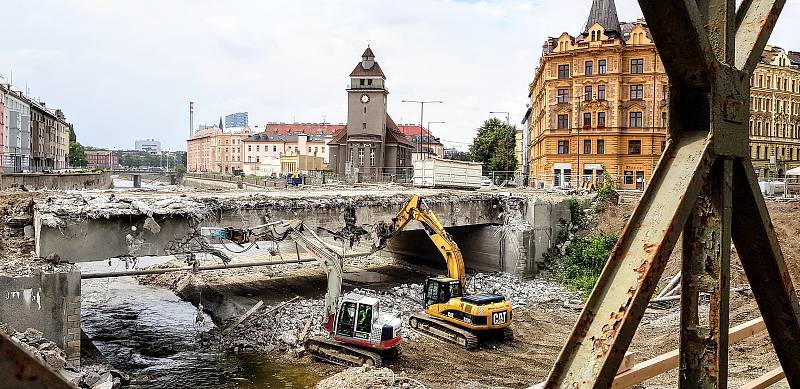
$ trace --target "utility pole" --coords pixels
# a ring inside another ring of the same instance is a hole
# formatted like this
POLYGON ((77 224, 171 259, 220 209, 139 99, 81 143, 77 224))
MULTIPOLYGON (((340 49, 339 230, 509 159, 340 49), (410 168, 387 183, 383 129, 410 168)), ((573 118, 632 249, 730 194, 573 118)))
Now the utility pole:
POLYGON ((430 144, 431 126, 433 124, 445 124, 445 122, 443 121, 429 121, 428 124, 426 135, 426 147, 431 148, 430 144))
POLYGON ((403 103, 415 103, 420 104, 420 133, 419 138, 417 142, 418 146, 418 151, 421 152, 421 145, 422 147, 421 141, 423 128, 424 118, 424 108, 425 104, 442 104, 444 101, 430 101, 408 100, 402 100, 403 103))

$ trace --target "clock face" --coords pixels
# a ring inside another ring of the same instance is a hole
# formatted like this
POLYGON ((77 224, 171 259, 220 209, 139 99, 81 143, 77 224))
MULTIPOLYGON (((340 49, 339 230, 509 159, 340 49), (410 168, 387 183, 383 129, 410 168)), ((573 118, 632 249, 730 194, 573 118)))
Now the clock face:
POLYGON ((365 104, 369 102, 369 100, 370 100, 368 95, 365 94, 361 96, 361 102, 365 104))

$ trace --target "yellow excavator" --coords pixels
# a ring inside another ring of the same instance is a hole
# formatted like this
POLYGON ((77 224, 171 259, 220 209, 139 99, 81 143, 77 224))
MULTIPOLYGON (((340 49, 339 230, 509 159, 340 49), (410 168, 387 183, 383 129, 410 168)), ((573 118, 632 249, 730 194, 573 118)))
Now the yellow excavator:
POLYGON ((495 337, 501 336, 507 339, 513 338, 513 333, 510 327, 512 318, 511 304, 501 295, 479 292, 466 292, 465 269, 463 258, 459 248, 433 211, 424 206, 422 199, 417 195, 413 195, 409 201, 402 207, 390 224, 383 224, 378 227, 379 248, 384 248, 387 240, 404 229, 410 221, 415 220, 421 223, 424 230, 442 255, 447 265, 448 274, 427 278, 424 285, 423 294, 424 311, 411 316, 408 323, 411 327, 430 336, 471 349, 478 345, 479 338, 485 335, 495 337))

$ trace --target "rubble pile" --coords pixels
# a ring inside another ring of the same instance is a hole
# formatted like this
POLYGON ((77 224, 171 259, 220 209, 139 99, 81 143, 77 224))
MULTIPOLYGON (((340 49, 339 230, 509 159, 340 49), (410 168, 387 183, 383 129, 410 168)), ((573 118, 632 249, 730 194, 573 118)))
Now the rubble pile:
POLYGON ((323 380, 316 385, 316 389, 422 389, 428 388, 418 381, 405 377, 398 376, 391 370, 387 368, 381 368, 377 369, 369 366, 361 366, 347 369, 323 380))
POLYGON ((43 224, 50 227, 64 227, 67 221, 75 218, 106 219, 121 216, 137 216, 144 215, 152 217, 153 215, 170 216, 182 215, 201 220, 213 214, 214 208, 208 204, 189 198, 184 194, 177 196, 150 199, 121 197, 113 193, 81 192, 76 192, 47 197, 44 201, 38 201, 35 206, 43 224))
MULTIPOLYGON (((310 321, 306 337, 327 335, 323 327, 323 313, 324 301, 320 299, 305 299, 283 305, 277 304, 270 307, 263 307, 227 334, 222 333, 229 323, 201 335, 201 341, 205 347, 231 352, 300 352, 303 346, 301 337, 306 324, 310 321)), ((478 273, 467 280, 468 288, 503 295, 512 303, 512 307, 516 308, 554 302, 558 304, 580 304, 580 294, 568 291, 554 282, 538 279, 528 280, 506 273, 478 273)), ((381 312, 400 315, 403 323, 407 323, 410 316, 422 310, 422 295, 423 289, 421 284, 402 284, 383 291, 359 288, 353 289, 354 293, 375 297, 379 299, 381 312)), ((404 330, 403 335, 404 339, 414 341, 420 336, 416 331, 404 330)))
POLYGON ((53 342, 43 337, 41 332, 30 327, 24 332, 18 332, 4 324, 0 324, 0 333, 6 335, 21 348, 51 368, 76 387, 88 389, 116 389, 129 381, 128 376, 118 371, 102 365, 94 365, 76 368, 66 360, 66 354, 53 342))

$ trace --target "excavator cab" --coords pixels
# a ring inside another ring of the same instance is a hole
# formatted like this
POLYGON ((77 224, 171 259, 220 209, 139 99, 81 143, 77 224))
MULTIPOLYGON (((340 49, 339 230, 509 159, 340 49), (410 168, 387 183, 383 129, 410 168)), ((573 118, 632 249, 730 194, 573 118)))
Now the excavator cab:
POLYGON ((340 300, 332 336, 337 340, 347 343, 359 345, 382 350, 393 348, 400 342, 402 321, 396 315, 386 314, 381 315, 379 302, 376 298, 361 295, 354 293, 349 293, 340 300))
POLYGON ((452 298, 463 296, 463 289, 459 280, 447 277, 440 277, 431 277, 427 278, 424 290, 424 307, 427 308, 435 304, 443 304, 448 302, 452 298))

